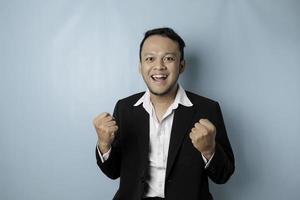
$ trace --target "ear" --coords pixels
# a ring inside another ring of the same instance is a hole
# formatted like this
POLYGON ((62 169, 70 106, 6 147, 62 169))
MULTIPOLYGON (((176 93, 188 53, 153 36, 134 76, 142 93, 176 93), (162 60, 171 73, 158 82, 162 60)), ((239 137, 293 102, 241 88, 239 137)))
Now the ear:
POLYGON ((180 61, 180 66, 179 73, 181 73, 185 70, 186 64, 185 60, 183 59, 184 60, 180 61))

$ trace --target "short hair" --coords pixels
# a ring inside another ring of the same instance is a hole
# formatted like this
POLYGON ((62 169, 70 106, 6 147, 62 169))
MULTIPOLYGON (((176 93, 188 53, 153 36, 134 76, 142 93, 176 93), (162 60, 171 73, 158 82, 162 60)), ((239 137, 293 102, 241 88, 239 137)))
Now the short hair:
POLYGON ((157 35, 161 36, 166 37, 178 43, 180 52, 181 54, 180 60, 181 62, 184 58, 184 51, 185 43, 183 39, 172 29, 168 27, 165 27, 161 28, 157 28, 149 30, 144 34, 144 37, 140 44, 139 57, 141 62, 141 56, 142 48, 146 39, 151 36, 153 35, 157 35))

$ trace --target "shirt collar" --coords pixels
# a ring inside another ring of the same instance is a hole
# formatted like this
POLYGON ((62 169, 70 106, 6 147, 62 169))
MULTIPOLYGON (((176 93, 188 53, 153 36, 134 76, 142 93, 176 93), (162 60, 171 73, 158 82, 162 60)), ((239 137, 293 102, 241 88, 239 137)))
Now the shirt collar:
MULTIPOLYGON (((178 106, 180 104, 184 106, 189 107, 193 106, 192 102, 190 100, 187 96, 185 91, 180 84, 177 85, 179 85, 176 96, 174 101, 171 105, 170 107, 173 109, 176 109, 178 106)), ((150 92, 148 88, 147 90, 144 94, 134 105, 134 106, 138 106, 141 104, 143 104, 143 107, 148 111, 150 105, 152 104, 150 100, 150 92)))

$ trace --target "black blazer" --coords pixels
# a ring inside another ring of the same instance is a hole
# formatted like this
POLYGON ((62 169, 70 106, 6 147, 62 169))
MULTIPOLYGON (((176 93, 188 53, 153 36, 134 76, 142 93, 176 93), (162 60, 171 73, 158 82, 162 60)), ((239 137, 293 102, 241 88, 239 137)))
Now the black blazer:
MULTIPOLYGON (((193 104, 193 107, 186 107, 181 105, 175 110, 170 140, 167 164, 165 184, 165 199, 170 200, 202 200, 213 199, 209 191, 208 181, 208 177, 214 182, 220 184, 225 183, 234 172, 234 157, 226 132, 220 108, 218 103, 190 92, 186 92, 188 97, 193 104), (207 118, 215 125, 217 130, 216 137, 216 150, 209 167, 205 169, 205 165, 200 152, 194 147, 189 137, 189 134, 195 123, 202 118, 207 118)), ((149 115, 144 109, 142 105, 137 106, 133 106, 144 93, 139 93, 118 101, 115 107, 114 116, 119 128, 112 146, 111 153, 107 161, 102 163, 96 150, 97 163, 100 168, 109 178, 114 179, 120 178, 119 189, 114 198, 124 200, 140 200, 148 187, 146 183, 148 176, 149 129, 149 115)))

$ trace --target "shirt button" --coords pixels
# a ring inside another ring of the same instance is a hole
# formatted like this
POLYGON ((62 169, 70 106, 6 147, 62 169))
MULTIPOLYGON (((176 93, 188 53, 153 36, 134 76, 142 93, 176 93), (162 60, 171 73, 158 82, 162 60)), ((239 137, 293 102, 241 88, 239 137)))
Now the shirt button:
POLYGON ((163 183, 161 181, 159 184, 160 189, 161 188, 163 187, 163 183))

